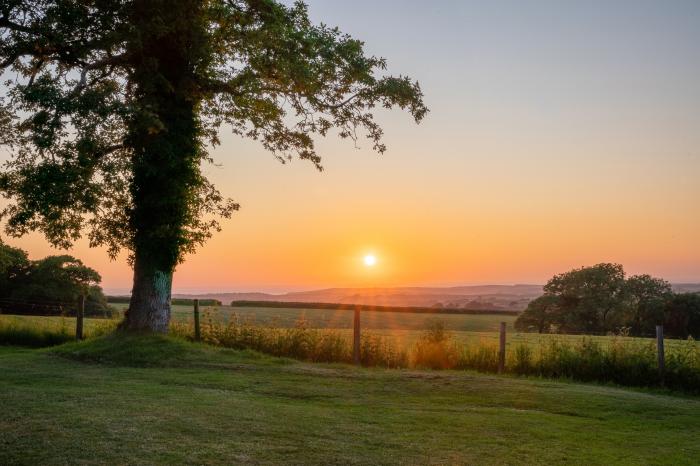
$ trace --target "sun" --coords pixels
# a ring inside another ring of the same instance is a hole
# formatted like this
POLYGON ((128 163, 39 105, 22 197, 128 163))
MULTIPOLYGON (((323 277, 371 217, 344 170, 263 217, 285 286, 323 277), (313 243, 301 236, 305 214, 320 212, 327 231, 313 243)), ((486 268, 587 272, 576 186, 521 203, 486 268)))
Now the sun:
POLYGON ((375 256, 371 254, 366 254, 363 259, 365 266, 370 267, 374 266, 376 264, 377 260, 375 256))

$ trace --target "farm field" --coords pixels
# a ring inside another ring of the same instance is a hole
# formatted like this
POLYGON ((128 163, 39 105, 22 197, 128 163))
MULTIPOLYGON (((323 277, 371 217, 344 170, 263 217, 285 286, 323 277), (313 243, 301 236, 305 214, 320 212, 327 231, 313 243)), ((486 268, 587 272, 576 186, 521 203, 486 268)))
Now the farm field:
MULTIPOLYGON (((499 324, 503 321, 507 323, 507 347, 525 343, 534 347, 551 340, 561 340, 571 342, 580 341, 584 336, 576 335, 558 335, 515 332, 513 328, 515 316, 486 314, 466 314, 462 315, 446 314, 429 315, 425 314, 370 312, 362 312, 362 331, 391 338, 401 347, 408 347, 415 343, 431 320, 440 320, 458 343, 477 343, 497 345, 499 336, 498 331, 499 324)), ((235 313, 240 320, 251 322, 256 325, 267 325, 284 328, 294 326, 303 316, 309 328, 316 328, 334 330, 346 336, 349 341, 352 337, 352 311, 336 310, 236 307, 222 306, 214 308, 202 307, 202 321, 205 325, 207 319, 228 322, 235 313)), ((75 317, 49 317, 0 315, 0 324, 8 323, 23 324, 74 334, 75 328, 75 317)), ((114 326, 116 322, 104 319, 86 318, 84 323, 86 336, 114 326)), ((192 306, 179 306, 173 306, 173 320, 177 322, 192 322, 192 306)), ((601 343, 612 341, 610 336, 586 336, 585 337, 601 343)), ((629 338, 622 339, 638 341, 642 343, 655 344, 654 338, 629 338)), ((670 348, 682 341, 666 338, 666 345, 670 348)), ((126 305, 113 305, 121 310, 125 309, 126 305)))
MULTIPOLYGON (((522 343, 535 346, 553 339, 575 342, 585 337, 578 335, 562 335, 527 333, 515 332, 514 323, 517 317, 512 315, 484 314, 433 314, 382 312, 361 312, 361 329, 379 335, 392 337, 401 345, 409 345, 415 342, 431 321, 440 320, 458 342, 466 343, 480 342, 497 344, 500 322, 506 322, 507 334, 507 346, 522 343)), ((352 337, 353 311, 344 310, 249 307, 216 306, 218 307, 201 307, 202 323, 207 319, 228 322, 234 314, 242 321, 248 321, 257 325, 268 325, 276 327, 293 327, 302 317, 309 328, 333 329, 352 337)), ((175 305, 173 309, 173 320, 183 322, 191 322, 193 318, 193 306, 175 305)), ((584 336, 598 342, 605 343, 612 339, 608 336, 584 336)), ((654 338, 624 338, 624 340, 636 340, 642 342, 655 343, 654 338)), ((672 346, 680 340, 666 338, 668 345, 672 346)), ((127 305, 113 304, 119 309, 125 309, 127 305)))
MULTIPOLYGON (((199 309, 205 318, 208 314, 212 319, 228 321, 234 313, 240 320, 249 320, 257 324, 291 328, 302 316, 310 328, 353 328, 353 312, 349 310, 313 309, 258 307, 204 306, 199 309)), ((430 314, 391 312, 362 312, 362 327, 370 329, 389 329, 420 330, 425 328, 426 319, 440 319, 447 329, 457 331, 498 331, 499 323, 504 320, 511 330, 516 317, 511 315, 475 314, 430 314)), ((173 305, 172 310, 174 320, 185 321, 191 320, 193 315, 193 306, 173 305)), ((111 304, 118 309, 125 310, 128 304, 111 304)))
POLYGON ((163 338, 110 340, 96 340, 60 347, 61 358, 50 351, 0 347, 0 403, 3 407, 3 420, 0 424, 0 464, 63 464, 67 463, 134 464, 210 463, 215 464, 474 464, 693 464, 700 455, 700 400, 606 387, 445 371, 441 372, 367 369, 338 365, 308 364, 262 356, 252 352, 225 350, 163 338))

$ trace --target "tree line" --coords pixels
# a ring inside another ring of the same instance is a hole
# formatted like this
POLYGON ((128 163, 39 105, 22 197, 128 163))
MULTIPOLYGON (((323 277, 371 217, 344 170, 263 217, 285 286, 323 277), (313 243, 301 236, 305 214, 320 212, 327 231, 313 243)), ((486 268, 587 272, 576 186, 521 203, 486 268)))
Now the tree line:
POLYGON ((69 255, 49 256, 39 260, 30 260, 26 251, 5 244, 0 241, 0 311, 6 313, 19 312, 28 305, 37 304, 58 313, 61 308, 68 310, 74 310, 80 295, 86 296, 85 307, 86 315, 110 316, 115 312, 107 303, 105 296, 100 286, 101 276, 93 269, 84 265, 79 259, 69 255))
POLYGON ((555 276, 544 285, 544 294, 530 302, 524 312, 520 314, 514 326, 521 331, 535 331, 541 333, 626 333, 637 336, 653 335, 656 325, 664 325, 664 334, 684 338, 689 336, 700 337, 700 293, 674 293, 669 282, 646 274, 626 277, 623 267, 618 264, 602 263, 594 266, 578 268, 555 276))
MULTIPOLYGON (((129 296, 107 296, 107 303, 114 303, 129 304, 131 297, 129 296)), ((190 306, 194 305, 194 298, 171 298, 171 305, 185 305, 190 306)), ((222 302, 220 300, 205 298, 203 299, 199 299, 199 305, 204 306, 221 306, 222 302)))

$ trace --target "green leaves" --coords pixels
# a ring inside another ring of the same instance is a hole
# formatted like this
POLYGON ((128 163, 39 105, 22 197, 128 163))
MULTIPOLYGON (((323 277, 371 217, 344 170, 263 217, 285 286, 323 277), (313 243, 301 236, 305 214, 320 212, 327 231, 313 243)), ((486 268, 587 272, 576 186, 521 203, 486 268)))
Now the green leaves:
POLYGON ((546 333, 552 331, 598 333, 610 332, 649 336, 654 334, 656 324, 669 325, 669 335, 687 336, 691 327, 693 332, 700 331, 700 327, 689 326, 687 311, 681 306, 675 307, 672 303, 680 301, 682 295, 674 294, 668 281, 647 275, 636 275, 626 278, 623 268, 620 264, 601 263, 594 266, 578 268, 555 276, 544 286, 544 295, 530 302, 527 308, 517 319, 516 327, 521 330, 531 329, 546 333))
POLYGON ((202 163, 211 162, 206 145, 219 143, 218 132, 224 126, 243 137, 256 139, 282 163, 298 156, 322 170, 321 159, 315 148, 315 136, 327 136, 334 128, 340 138, 367 138, 377 152, 383 152, 382 131, 372 116, 375 107, 406 109, 418 123, 427 113, 419 85, 406 76, 387 76, 385 59, 365 55, 362 42, 327 26, 311 24, 306 6, 300 1, 289 7, 273 0, 84 1, 50 0, 0 1, 0 67, 10 92, 0 104, 0 144, 15 148, 0 180, 0 191, 13 202, 0 215, 7 220, 7 233, 15 236, 40 229, 55 246, 67 247, 85 230, 93 246, 106 245, 112 258, 123 248, 134 251, 146 236, 149 250, 168 250, 166 263, 180 260, 219 229, 218 217, 229 217, 239 205, 223 197, 201 172, 202 163))
POLYGON ((101 289, 97 286, 101 280, 100 274, 93 269, 84 265, 80 260, 68 255, 50 256, 40 260, 29 261, 26 252, 20 249, 10 247, 0 242, 0 299, 26 300, 33 302, 44 300, 66 303, 75 303, 79 295, 87 295, 99 300, 105 301, 101 289))

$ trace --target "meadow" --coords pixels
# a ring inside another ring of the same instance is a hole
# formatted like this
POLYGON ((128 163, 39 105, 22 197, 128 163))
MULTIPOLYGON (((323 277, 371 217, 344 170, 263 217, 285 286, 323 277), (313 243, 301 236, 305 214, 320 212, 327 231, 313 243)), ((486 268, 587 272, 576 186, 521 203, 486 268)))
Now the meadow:
MULTIPOLYGON (((514 323, 517 316, 505 314, 430 314, 395 312, 361 312, 361 330, 392 339, 400 346, 411 346, 417 341, 422 333, 434 322, 440 322, 457 342, 467 344, 481 343, 490 344, 498 344, 500 322, 505 322, 507 331, 507 346, 525 344, 536 347, 554 340, 572 343, 580 342, 584 335, 541 334, 514 331, 514 323)), ((234 316, 238 321, 257 326, 284 328, 292 328, 303 321, 306 328, 331 330, 336 331, 348 338, 352 336, 353 312, 348 310, 309 309, 262 307, 204 306, 200 309, 202 322, 229 323, 234 316)), ((191 324, 193 320, 193 306, 175 305, 172 308, 174 322, 191 324)), ((585 335, 587 339, 606 345, 614 339, 607 335, 585 335)), ((639 338, 616 336, 616 340, 656 343, 654 338, 639 338)), ((683 340, 667 338, 665 343, 670 347, 684 343, 683 340)), ((113 304, 113 306, 123 311, 127 304, 113 304)))
POLYGON ((42 350, 0 347, 0 404, 4 407, 0 428, 0 464, 14 464, 484 464, 694 464, 700 456, 700 400, 630 389, 454 371, 392 370, 300 362, 162 337, 104 337, 42 350))
MULTIPOLYGON (((362 312, 360 358, 363 365, 390 368, 462 369, 493 373, 498 371, 498 332, 494 331, 503 320, 507 323, 505 373, 642 387, 664 386, 693 394, 700 392, 700 345, 692 340, 666 340, 667 371, 662 378, 658 371, 655 339, 622 336, 552 335, 513 332, 513 316, 463 314, 431 315, 382 312, 362 312)), ((352 312, 345 310, 207 307, 201 309, 201 339, 210 345, 236 349, 250 349, 276 356, 314 362, 352 363, 352 312)), ((59 317, 25 317, 0 315, 0 343, 40 347, 64 343, 73 339, 75 319, 59 317)), ((175 306, 171 334, 184 339, 194 340, 192 308, 188 306, 175 306)), ((116 328, 118 320, 86 319, 85 332, 88 337, 107 334, 116 328)))
MULTIPOLYGON (((227 322, 234 315, 243 320, 247 320, 264 326, 292 327, 302 318, 310 327, 319 328, 350 329, 353 325, 353 312, 348 310, 310 309, 262 307, 201 306, 201 315, 210 315, 212 319, 227 322)), ((507 322, 508 328, 512 330, 516 316, 510 315, 476 314, 429 314, 394 312, 362 312, 362 327, 375 330, 424 330, 426 321, 437 318, 442 321, 447 329, 455 331, 480 332, 497 332, 501 321, 507 322)), ((193 316, 193 306, 172 305, 172 317, 174 321, 190 321, 193 316)), ((118 303, 111 305, 120 310, 125 310, 129 305, 118 303)))

